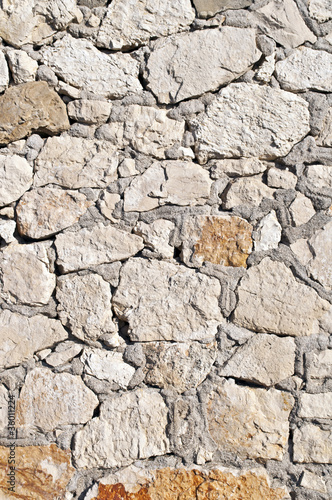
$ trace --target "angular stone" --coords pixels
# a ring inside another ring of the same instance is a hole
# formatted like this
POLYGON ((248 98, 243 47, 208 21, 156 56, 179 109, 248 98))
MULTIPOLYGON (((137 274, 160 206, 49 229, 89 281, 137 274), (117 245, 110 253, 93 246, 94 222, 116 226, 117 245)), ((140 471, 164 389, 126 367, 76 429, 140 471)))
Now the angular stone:
POLYGON ((324 188, 332 188, 332 169, 330 166, 320 165, 310 165, 307 167, 305 175, 307 179, 311 186, 317 190, 324 188))
POLYGON ((273 261, 267 257, 262 260, 260 264, 250 268, 245 276, 241 281, 238 290, 239 301, 234 313, 234 322, 238 325, 259 332, 275 333, 280 335, 303 336, 318 333, 318 321, 330 307, 327 301, 321 299, 314 290, 297 281, 290 270, 282 263, 273 261))
POLYGON ((73 454, 78 467, 103 467, 107 468, 127 465, 138 459, 142 459, 164 454, 169 452, 169 444, 166 431, 168 411, 163 399, 157 391, 150 389, 139 389, 131 392, 113 396, 103 403, 101 407, 100 416, 91 420, 85 427, 76 433, 73 454))
POLYGON ((312 380, 323 383, 327 379, 332 379, 332 350, 325 350, 323 351, 313 352, 306 354, 306 365, 307 363, 306 375, 307 379, 312 380))
POLYGON ((67 106, 68 114, 70 118, 81 123, 89 124, 95 124, 102 123, 106 122, 110 114, 112 105, 106 101, 81 99, 69 102, 67 106))
POLYGON ((215 388, 209 395, 206 403, 209 432, 220 450, 236 454, 240 459, 253 458, 281 460, 287 449, 289 426, 288 418, 294 403, 294 399, 290 394, 272 389, 254 389, 236 385, 233 380, 225 380, 223 384, 215 388))
POLYGON ((316 212, 310 199, 306 197, 300 193, 298 193, 296 199, 292 203, 289 208, 295 227, 306 223, 316 214, 316 212))
POLYGON ((322 493, 327 493, 327 490, 326 485, 322 478, 315 474, 309 471, 305 470, 300 480, 300 486, 322 493))
POLYGON ((113 217, 113 213, 115 209, 117 203, 121 200, 121 196, 119 194, 113 193, 109 193, 108 191, 104 191, 100 200, 99 201, 99 207, 102 214, 107 218, 113 222, 119 222, 113 217))
POLYGON ((8 244, 14 241, 15 241, 14 233, 16 229, 16 222, 12 220, 0 220, 0 238, 2 239, 8 244))
POLYGON ((0 447, 0 495, 3 500, 11 500, 18 498, 33 500, 52 500, 60 496, 65 495, 66 487, 73 475, 75 471, 71 464, 71 451, 58 448, 54 443, 47 446, 16 446, 15 451, 15 492, 13 496, 8 490, 8 485, 7 481, 10 470, 10 466, 8 463, 8 447, 0 447))
POLYGON ((56 279, 55 275, 51 270, 51 264, 48 252, 52 243, 51 242, 26 244, 13 243, 5 248, 0 255, 0 297, 10 303, 18 303, 36 306, 48 303, 50 299, 56 284, 56 279))
POLYGON ((304 423, 300 429, 295 429, 294 434, 294 445, 293 458, 295 462, 304 463, 331 463, 332 459, 332 447, 331 430, 323 430, 319 427, 310 423, 304 423))
POLYGON ((308 103, 298 96, 282 90, 246 83, 237 83, 228 86, 220 91, 216 98, 207 108, 206 112, 201 114, 191 122, 191 128, 194 135, 197 158, 200 163, 205 163, 209 158, 246 157, 258 157, 264 159, 272 159, 286 155, 295 143, 299 142, 310 130, 309 121, 308 103))
POLYGON ((50 184, 56 184, 71 189, 78 189, 84 187, 95 187, 104 188, 113 181, 117 179, 117 175, 118 157, 116 148, 108 142, 91 140, 64 135, 64 136, 48 138, 46 142, 35 162, 35 170, 34 185, 38 187, 50 184))
POLYGON ((292 250, 302 265, 306 266, 312 257, 312 254, 310 250, 308 245, 308 241, 304 239, 300 239, 290 245, 291 250, 292 250))
POLYGON ((130 260, 123 265, 120 274, 120 284, 113 298, 113 307, 118 317, 130 323, 128 333, 132 341, 158 341, 167 340, 181 342, 185 342, 189 340, 209 340, 213 339, 219 324, 224 322, 218 304, 218 300, 221 290, 220 285, 217 279, 208 277, 185 267, 161 261, 136 258, 130 260))
POLYGON ((143 346, 146 359, 145 372, 146 370, 145 383, 162 388, 167 388, 172 387, 180 393, 196 387, 204 380, 211 370, 216 358, 216 351, 214 346, 207 346, 196 343, 180 343, 159 342, 155 343, 148 343, 143 346))
POLYGON ((295 189, 297 182, 297 177, 293 173, 286 170, 281 170, 273 167, 268 170, 267 179, 268 186, 276 188, 287 189, 295 189))
POLYGON ((193 2, 199 17, 202 18, 212 17, 219 12, 224 11, 230 9, 241 9, 246 7, 252 4, 254 0, 193 0, 193 2))
POLYGON ((0 206, 7 205, 19 199, 31 186, 33 177, 33 168, 25 159, 17 155, 0 155, 0 175, 1 179, 0 192, 0 206))
POLYGON ((287 58, 276 63, 276 76, 282 88, 292 91, 304 91, 314 89, 319 91, 328 92, 332 92, 332 55, 323 50, 314 50, 307 47, 302 47, 293 51, 287 58))
POLYGON ((136 225, 134 229, 134 233, 142 237, 146 247, 159 254, 166 259, 172 259, 174 255, 174 247, 169 244, 170 237, 175 228, 175 226, 173 222, 163 219, 158 219, 151 223, 152 224, 147 224, 141 221, 136 225))
POLYGON ((282 228, 278 221, 275 211, 271 211, 271 212, 261 219, 257 229, 257 235, 254 242, 255 250, 258 251, 264 251, 276 248, 278 248, 278 245, 281 239, 282 228))
POLYGON ((294 374, 295 352, 295 343, 293 339, 289 338, 282 338, 269 334, 256 334, 249 339, 244 345, 240 346, 232 357, 228 360, 226 364, 218 373, 223 376, 227 376, 232 377, 266 386, 272 386, 294 374))
POLYGON ((128 54, 107 54, 99 51, 89 40, 77 39, 68 34, 66 36, 54 43, 54 46, 42 48, 42 61, 54 71, 58 77, 62 78, 66 83, 74 87, 99 96, 110 98, 120 98, 131 92, 141 92, 142 88, 138 79, 139 63, 128 54))
POLYGON ((1 369, 19 365, 32 357, 34 353, 46 348, 51 347, 61 341, 67 339, 68 335, 58 320, 51 319, 45 316, 37 315, 29 318, 20 314, 10 312, 9 310, 2 310, 0 313, 0 364, 1 369))
POLYGON ((28 55, 25 51, 21 50, 10 50, 7 52, 7 56, 12 76, 15 84, 19 84, 26 83, 30 81, 34 81, 38 67, 38 63, 28 55))
POLYGON ((65 191, 60 189, 46 188, 37 188, 24 194, 16 208, 17 220, 17 227, 20 234, 31 238, 38 239, 53 235, 77 222, 93 202, 88 201, 84 195, 75 191, 65 191))
POLYGON ((4 431, 6 429, 7 431, 8 423, 8 392, 5 386, 4 385, 0 385, 0 432, 4 431))
POLYGON ((224 207, 227 210, 240 205, 258 206, 264 198, 273 199, 275 198, 273 197, 275 190, 270 188, 263 183, 261 174, 257 176, 249 177, 245 177, 237 179, 232 183, 225 196, 224 207))
POLYGON ((51 353, 44 358, 48 365, 55 367, 62 365, 69 362, 81 352, 83 347, 81 344, 77 344, 73 342, 67 341, 60 344, 55 348, 55 352, 51 353))
POLYGON ((0 92, 2 92, 8 87, 9 83, 9 73, 6 58, 3 52, 1 50, 0 53, 0 92))
POLYGON ((266 170, 266 166, 260 161, 256 158, 243 158, 239 159, 234 159, 216 160, 212 162, 210 169, 212 178, 217 179, 222 177, 226 175, 231 177, 246 176, 262 173, 266 170))
POLYGON ((121 163, 119 166, 118 171, 120 176, 123 177, 130 177, 134 175, 138 175, 140 173, 139 172, 136 168, 136 163, 134 159, 130 158, 125 158, 121 163))
POLYGON ((85 349, 81 357, 81 360, 84 365, 84 371, 89 375, 91 375, 101 380, 106 380, 109 382, 114 382, 122 389, 127 388, 129 383, 135 372, 135 368, 123 361, 123 356, 121 353, 117 352, 104 351, 100 349, 85 349))
POLYGON ((332 107, 330 107, 325 116, 323 123, 322 129, 317 139, 317 145, 319 146, 332 147, 332 107))
POLYGON ((244 73, 260 58, 261 54, 256 46, 254 29, 236 28, 227 26, 216 29, 196 31, 159 40, 154 43, 147 64, 147 76, 148 88, 156 95, 160 103, 175 103, 187 98, 198 96, 209 91, 213 91, 239 77, 244 73))
POLYGON ((275 55, 273 52, 270 56, 265 56, 265 58, 263 62, 256 72, 255 78, 261 82, 268 83, 270 82, 275 69, 275 55))
POLYGON ((318 281, 329 290, 332 288, 332 248, 331 244, 332 232, 332 222, 329 222, 323 229, 319 231, 309 240, 309 244, 314 256, 310 262, 309 261, 308 269, 314 279, 318 281))
POLYGON ((130 48, 140 46, 148 42, 150 38, 169 36, 174 33, 189 29, 189 25, 193 22, 195 15, 190 0, 181 0, 175 3, 169 0, 155 4, 148 0, 128 0, 114 0, 108 8, 106 15, 103 19, 97 37, 97 45, 109 49, 117 50, 130 48))
POLYGON ((310 0, 309 5, 309 15, 320 23, 323 23, 332 19, 332 12, 330 0, 310 0))
POLYGON ((299 403, 299 407, 298 416, 304 418, 311 418, 332 419, 332 392, 327 392, 325 393, 312 394, 304 393, 300 393, 299 403))
POLYGON ((92 266, 124 260, 139 252, 144 246, 142 238, 111 226, 105 226, 101 223, 95 225, 92 229, 84 228, 76 232, 69 231, 62 233, 56 237, 55 244, 58 256, 57 263, 62 271, 65 273, 77 270, 86 269, 92 266))

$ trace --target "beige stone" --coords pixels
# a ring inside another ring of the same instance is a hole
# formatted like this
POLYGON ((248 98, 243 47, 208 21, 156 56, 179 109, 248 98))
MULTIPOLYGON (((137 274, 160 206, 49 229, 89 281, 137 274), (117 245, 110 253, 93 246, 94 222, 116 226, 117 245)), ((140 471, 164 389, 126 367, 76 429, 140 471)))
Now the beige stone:
POLYGON ((320 492, 321 493, 327 493, 327 490, 326 485, 323 479, 319 476, 307 470, 305 470, 302 475, 301 479, 300 480, 300 486, 309 489, 320 492))
POLYGON ((122 177, 128 177, 139 174, 139 172, 136 168, 136 163, 134 159, 130 158, 125 158, 121 163, 118 168, 119 175, 122 177))
POLYGON ((273 199, 275 190, 263 183, 261 174, 257 176, 247 177, 236 179, 231 185, 225 196, 224 207, 227 210, 239 205, 243 205, 258 206, 264 198, 273 199))
POLYGON ((287 170, 283 170, 272 167, 268 171, 267 176, 267 180, 268 186, 275 188, 288 189, 295 189, 297 182, 297 177, 291 172, 287 170))
POLYGON ((102 195, 101 200, 100 198, 99 204, 100 210, 103 215, 113 222, 118 222, 116 221, 118 220, 113 217, 113 213, 117 203, 121 200, 120 194, 112 193, 105 191, 102 195))
POLYGON ((312 379, 323 381, 326 379, 332 378, 332 350, 331 349, 327 350, 319 351, 309 353, 310 359, 309 365, 307 368, 307 378, 312 379))
MULTIPOLYGON (((49 366, 56 367, 62 365, 69 362, 81 352, 83 348, 81 344, 77 344, 69 341, 67 341, 60 344, 55 348, 55 352, 49 353, 46 355, 43 354, 42 358, 46 361, 49 366)), ((42 353, 38 353, 39 356, 42 353)))
POLYGON ((329 0, 309 0, 309 15, 320 23, 323 23, 332 19, 332 13, 331 4, 329 0))
POLYGON ((300 193, 298 193, 296 199, 292 203, 289 208, 295 227, 306 223, 316 214, 316 212, 310 199, 306 197, 300 193))
POLYGON ((0 238, 6 242, 8 244, 14 241, 15 241, 14 233, 16 229, 16 222, 12 220, 0 220, 0 238))
POLYGON ((309 241, 310 248, 312 249, 313 257, 309 263, 308 268, 313 278, 318 281, 329 290, 332 288, 332 249, 331 245, 332 229, 332 222, 330 222, 321 230, 314 234, 314 235, 309 241))
POLYGON ((332 147, 332 107, 330 107, 326 114, 326 115, 324 119, 322 129, 317 139, 317 144, 320 146, 332 147))
POLYGON ((173 222, 163 219, 158 219, 153 222, 149 224, 147 224, 141 221, 137 223, 134 229, 134 233, 142 237, 146 247, 159 254, 166 259, 172 259, 174 254, 174 247, 169 244, 170 237, 175 228, 175 226, 173 222))
POLYGON ((301 463, 331 463, 332 459, 332 430, 322 430, 319 426, 309 423, 304 423, 300 429, 295 429, 294 434, 294 461, 301 463))
POLYGON ((324 188, 332 188, 332 167, 328 166, 316 164, 317 165, 309 165, 306 169, 305 175, 308 181, 313 189, 318 190, 324 188))
POLYGON ((270 82, 274 72, 275 68, 275 60, 276 56, 273 52, 270 56, 265 56, 264 60, 256 72, 256 79, 264 83, 268 83, 270 82))
POLYGON ((28 55, 25 51, 21 50, 7 50, 7 56, 12 76, 15 84, 20 84, 29 82, 35 80, 36 73, 38 68, 38 63, 28 55))
POLYGON ((304 418, 312 418, 332 419, 332 392, 327 392, 325 393, 312 394, 304 393, 300 393, 299 403, 299 407, 298 416, 304 418))
POLYGON ((214 160, 211 164, 210 170, 212 178, 220 178, 226 175, 231 177, 246 176, 250 176, 256 174, 263 173, 266 169, 266 165, 257 158, 243 158, 239 159, 234 159, 214 160))
POLYGON ((256 231, 256 235, 254 245, 256 251, 264 251, 272 249, 277 248, 280 241, 281 240, 282 228, 278 221, 275 211, 271 211, 271 212, 261 219, 256 231))
POLYGON ((0 155, 0 174, 1 178, 0 193, 0 206, 8 205, 10 203, 19 199, 31 186, 33 177, 33 167, 24 159, 17 155, 0 155))
POLYGON ((70 118, 81 123, 89 124, 97 124, 106 122, 110 114, 112 105, 108 101, 80 99, 69 102, 67 106, 68 114, 70 118))
POLYGON ((1 50, 0 53, 0 92, 2 92, 8 87, 9 83, 9 73, 6 58, 3 52, 1 50))
POLYGON ((81 360, 84 365, 84 370, 87 374, 95 377, 101 380, 106 380, 109 382, 114 382, 122 389, 127 388, 129 383, 135 372, 135 368, 123 361, 123 355, 119 352, 111 352, 98 349, 85 349, 81 357, 81 360))
POLYGON ((223 11, 230 9, 241 9, 246 7, 252 4, 254 0, 194 0, 194 5, 198 14, 202 18, 211 17, 218 13, 218 12, 223 11))
POLYGON ((312 257, 312 253, 311 252, 308 244, 308 240, 302 239, 300 239, 290 245, 290 247, 302 265, 306 266, 312 257))

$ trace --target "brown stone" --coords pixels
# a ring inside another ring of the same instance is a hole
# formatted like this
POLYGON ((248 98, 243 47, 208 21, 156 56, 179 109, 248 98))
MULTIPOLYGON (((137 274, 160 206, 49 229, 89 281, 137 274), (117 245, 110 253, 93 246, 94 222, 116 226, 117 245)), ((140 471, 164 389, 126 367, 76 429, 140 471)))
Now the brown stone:
POLYGON ((65 493, 65 489, 75 470, 71 465, 70 459, 71 455, 70 451, 60 449, 54 444, 46 446, 38 446, 16 447, 15 452, 16 467, 15 476, 15 492, 12 493, 8 491, 7 475, 9 471, 9 466, 8 461, 9 451, 9 447, 0 447, 0 498, 4 500, 8 499, 43 500, 53 500, 56 498, 62 498, 65 493))
POLYGON ((5 144, 25 137, 34 132, 39 132, 54 135, 66 130, 70 127, 65 105, 56 92, 50 88, 46 82, 38 81, 15 86, 8 88, 0 98, 0 144, 5 144))

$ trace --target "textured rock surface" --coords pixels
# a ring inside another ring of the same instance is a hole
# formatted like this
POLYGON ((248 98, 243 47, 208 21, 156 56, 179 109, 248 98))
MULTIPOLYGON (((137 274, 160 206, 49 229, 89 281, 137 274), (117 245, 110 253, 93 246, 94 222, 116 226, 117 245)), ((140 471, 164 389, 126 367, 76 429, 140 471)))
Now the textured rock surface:
POLYGON ((309 418, 320 418, 325 419, 332 418, 332 392, 326 392, 328 393, 316 394, 301 394, 299 404, 299 411, 298 413, 300 417, 309 418))
POLYGON ((224 198, 224 208, 229 209, 243 204, 253 206, 259 205, 264 198, 273 199, 274 190, 265 185, 262 181, 262 176, 245 177, 237 179, 233 182, 227 191, 224 198))
POLYGON ((214 16, 217 13, 229 9, 241 9, 246 7, 252 4, 252 0, 194 0, 194 5, 199 16, 203 18, 210 17, 214 16))
POLYGON ((38 67, 38 63, 33 59, 26 54, 26 52, 19 50, 8 50, 7 54, 9 65, 13 79, 16 84, 26 83, 30 81, 34 81, 38 67))
POLYGON ((174 248, 169 243, 170 237, 175 227, 175 225, 170 221, 162 219, 158 219, 150 224, 146 224, 143 222, 139 222, 136 226, 134 230, 135 233, 143 238, 146 247, 147 247, 161 255, 165 258, 171 259, 174 254, 174 248))
POLYGON ((30 187, 32 183, 33 173, 33 169, 25 159, 17 155, 0 155, 0 173, 1 177, 0 196, 0 206, 7 205, 21 197, 30 187))
POLYGON ((330 463, 332 459, 331 430, 323 430, 319 427, 310 423, 306 423, 299 429, 295 429, 294 434, 294 462, 307 463, 313 462, 316 463, 330 463))
POLYGON ((332 226, 332 222, 330 222, 320 231, 315 234, 309 241, 310 246, 313 252, 314 257, 312 259, 309 264, 309 270, 313 278, 321 283, 325 287, 328 289, 332 289, 332 267, 331 263, 332 251, 331 246, 332 226))
POLYGON ((68 114, 70 118, 81 123, 90 124, 97 124, 106 122, 110 114, 111 109, 112 105, 108 102, 96 100, 91 101, 87 99, 81 99, 68 102, 67 108, 68 114))
POLYGON ((261 219, 260 223, 257 229, 257 235, 254 242, 255 250, 260 251, 265 251, 270 249, 277 248, 279 243, 281 239, 282 228, 279 223, 276 216, 274 210, 267 215, 261 219))
POLYGON ((9 73, 7 64, 6 59, 4 54, 1 50, 0 53, 0 92, 2 92, 8 87, 9 81, 9 73))
POLYGON ((309 12, 310 16, 318 21, 318 22, 323 23, 331 19, 332 19, 332 15, 331 6, 329 0, 310 0, 309 5, 309 12))
POLYGON ((84 365, 84 372, 102 380, 106 380, 110 382, 115 382, 119 387, 123 389, 127 387, 135 372, 135 368, 124 362, 122 354, 118 352, 107 352, 95 349, 85 349, 81 359, 84 365))

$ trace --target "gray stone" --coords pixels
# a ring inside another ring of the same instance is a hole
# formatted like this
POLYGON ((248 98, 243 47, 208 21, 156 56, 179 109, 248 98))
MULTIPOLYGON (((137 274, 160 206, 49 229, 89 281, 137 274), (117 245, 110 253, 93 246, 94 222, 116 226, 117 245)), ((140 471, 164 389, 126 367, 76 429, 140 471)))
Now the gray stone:
POLYGON ((219 12, 221 12, 230 9, 241 9, 251 5, 253 2, 253 0, 194 0, 193 2, 199 17, 203 18, 212 17, 219 12))
POLYGON ((301 463, 331 463, 332 459, 332 449, 331 430, 323 430, 319 427, 310 423, 304 423, 300 429, 295 429, 294 434, 294 461, 301 463))
POLYGON ((38 63, 28 55, 25 51, 21 50, 7 50, 7 56, 12 76, 15 83, 18 84, 24 83, 35 80, 36 74, 38 67, 38 63))
POLYGON ((0 195, 0 206, 7 205, 21 197, 31 186, 33 177, 33 167, 24 159, 17 155, 0 155, 0 174, 1 178, 0 195))
POLYGON ((314 279, 318 281, 330 291, 332 287, 332 250, 331 246, 332 228, 332 222, 329 222, 323 229, 319 231, 309 240, 309 244, 314 256, 313 257, 308 266, 309 271, 314 279))
POLYGON ((84 366, 84 372, 101 380, 105 380, 116 383, 121 389, 127 388, 129 383, 135 372, 135 368, 124 362, 123 355, 119 352, 111 352, 98 349, 85 349, 81 357, 81 360, 84 366))

